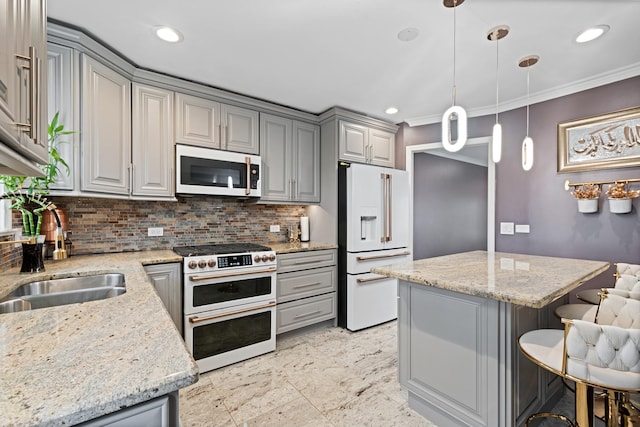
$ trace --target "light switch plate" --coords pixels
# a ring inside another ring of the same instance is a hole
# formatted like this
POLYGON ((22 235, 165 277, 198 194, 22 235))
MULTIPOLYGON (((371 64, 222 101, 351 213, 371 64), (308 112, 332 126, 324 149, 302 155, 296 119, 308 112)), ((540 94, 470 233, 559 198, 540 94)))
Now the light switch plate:
POLYGON ((269 231, 272 232, 280 232, 280 225, 270 225, 269 231))
POLYGON ((148 236, 163 236, 163 228, 161 227, 149 227, 148 230, 148 236))
POLYGON ((500 225, 500 232, 501 234, 512 235, 514 234, 514 223, 512 222, 501 222, 500 225))
POLYGON ((530 233, 530 225, 526 224, 516 224, 515 227, 515 232, 518 233, 530 233))

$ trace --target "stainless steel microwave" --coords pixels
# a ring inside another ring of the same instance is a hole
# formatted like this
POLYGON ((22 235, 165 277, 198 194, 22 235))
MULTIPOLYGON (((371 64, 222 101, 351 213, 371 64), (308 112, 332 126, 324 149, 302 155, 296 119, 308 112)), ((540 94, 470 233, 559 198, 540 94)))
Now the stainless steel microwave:
POLYGON ((214 195, 244 197, 261 197, 260 178, 260 168, 261 160, 260 156, 185 145, 176 144, 176 194, 214 195))

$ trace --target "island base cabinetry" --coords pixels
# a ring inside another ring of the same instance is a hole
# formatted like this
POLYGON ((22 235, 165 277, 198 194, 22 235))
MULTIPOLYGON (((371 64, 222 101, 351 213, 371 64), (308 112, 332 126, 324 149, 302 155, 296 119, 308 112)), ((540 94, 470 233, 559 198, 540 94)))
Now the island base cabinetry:
POLYGON ((408 390, 410 407, 440 427, 453 426, 521 426, 530 414, 552 407, 563 393, 561 382, 525 359, 518 350, 517 338, 528 330, 551 326, 550 307, 533 309, 485 298, 445 290, 400 280, 399 285, 399 378, 401 385, 408 390))
POLYGON ((83 427, 119 427, 142 426, 171 427, 177 427, 180 425, 179 418, 179 401, 178 392, 176 391, 167 395, 159 397, 119 411, 114 413, 108 414, 96 419, 80 424, 83 427))

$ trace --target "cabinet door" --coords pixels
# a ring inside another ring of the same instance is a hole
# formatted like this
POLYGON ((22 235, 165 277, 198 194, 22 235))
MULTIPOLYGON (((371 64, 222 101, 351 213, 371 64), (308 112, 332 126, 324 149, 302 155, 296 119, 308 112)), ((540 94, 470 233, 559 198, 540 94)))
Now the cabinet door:
POLYGON ((212 148, 220 148, 220 105, 218 102, 179 93, 175 94, 175 138, 177 143, 181 143, 212 148))
POLYGON ((294 160, 292 166, 294 170, 294 191, 293 200, 301 202, 320 202, 320 133, 319 126, 301 122, 293 121, 293 146, 294 160))
POLYGON ((293 159, 292 146, 292 121, 284 118, 267 114, 260 114, 260 147, 262 163, 261 179, 262 193, 261 199, 271 201, 290 201, 292 192, 291 164, 293 159))
POLYGON ((132 195, 137 196, 168 197, 173 196, 173 167, 174 161, 173 126, 173 92, 158 88, 133 83, 132 136, 132 154, 133 166, 132 170, 133 184, 132 195))
POLYGON ((259 135, 258 131, 259 115, 257 111, 247 109, 223 104, 221 108, 222 144, 222 148, 226 150, 254 154, 259 154, 259 135))
POLYGON ((0 132, 3 141, 11 140, 14 144, 18 144, 18 133, 15 124, 17 117, 16 105, 17 101, 17 80, 15 75, 16 71, 16 38, 19 27, 17 22, 18 16, 17 12, 18 0, 0 0, 0 132))
POLYGON ((85 54, 81 55, 83 77, 82 84, 81 107, 83 113, 81 135, 82 190, 118 194, 129 194, 129 174, 131 143, 130 111, 131 107, 131 92, 129 80, 85 54))
MULTIPOLYGON (((49 123, 57 111, 59 115, 58 123, 65 126, 65 130, 72 131, 77 129, 75 120, 76 108, 76 100, 74 86, 76 79, 76 73, 73 64, 73 49, 55 44, 49 44, 47 54, 48 83, 47 88, 48 93, 47 102, 48 106, 47 113, 49 123)), ((55 183, 51 185, 51 189, 60 190, 74 190, 76 163, 74 159, 75 146, 79 133, 60 137, 57 149, 59 154, 69 166, 69 174, 63 166, 61 166, 55 183)))
POLYGON ((166 264, 148 265, 144 267, 147 274, 154 286, 157 293, 175 324, 179 332, 182 333, 182 294, 181 271, 181 263, 168 263, 166 264))
POLYGON ((339 141, 339 160, 351 161, 363 163, 368 162, 368 147, 369 143, 368 138, 368 128, 364 126, 351 123, 341 120, 339 123, 340 132, 339 141))
POLYGON ((369 128, 369 135, 370 155, 369 159, 370 163, 387 167, 394 167, 395 149, 395 134, 382 130, 369 128))

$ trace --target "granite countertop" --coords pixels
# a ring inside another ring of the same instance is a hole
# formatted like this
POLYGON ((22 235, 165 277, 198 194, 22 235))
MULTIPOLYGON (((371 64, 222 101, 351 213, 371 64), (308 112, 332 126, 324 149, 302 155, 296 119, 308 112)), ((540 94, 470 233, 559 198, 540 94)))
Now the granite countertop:
POLYGON ((322 250, 327 249, 337 249, 339 245, 330 243, 316 242, 297 242, 295 243, 284 243, 268 244, 267 246, 271 247, 276 253, 280 254, 301 252, 308 251, 322 250))
POLYGON ((74 424, 175 391, 198 381, 198 368, 145 273, 143 265, 183 261, 181 257, 168 250, 69 257, 60 261, 45 261, 45 273, 19 274, 19 268, 4 272, 0 278, 0 298, 21 284, 38 280, 114 272, 125 273, 127 291, 123 295, 103 300, 0 315, 0 426, 54 426, 74 424))
POLYGON ((468 252, 401 263, 372 269, 373 273, 392 277, 411 282, 467 294, 534 308, 541 308, 607 270, 609 266, 607 262, 495 252, 473 251, 468 252))

